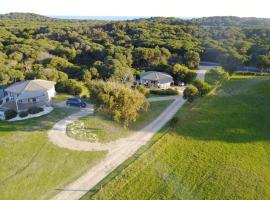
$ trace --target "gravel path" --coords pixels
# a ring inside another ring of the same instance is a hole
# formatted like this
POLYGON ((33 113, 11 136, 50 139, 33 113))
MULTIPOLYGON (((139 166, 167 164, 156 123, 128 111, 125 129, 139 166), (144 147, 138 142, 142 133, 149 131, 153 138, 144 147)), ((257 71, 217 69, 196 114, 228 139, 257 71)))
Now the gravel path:
MULTIPOLYGON (((170 105, 151 123, 140 131, 126 138, 122 138, 118 140, 104 144, 80 141, 70 138, 66 135, 66 126, 81 117, 93 112, 93 108, 91 107, 84 109, 56 123, 48 133, 49 140, 53 143, 61 147, 81 151, 106 150, 109 152, 106 157, 93 167, 88 170, 88 172, 72 183, 67 186, 52 199, 57 200, 76 200, 83 196, 87 191, 93 187, 123 162, 135 153, 140 147, 148 142, 157 131, 158 131, 172 118, 185 102, 181 94, 175 98, 175 101, 170 105)), ((202 66, 198 72, 198 79, 204 79, 206 71, 213 66, 202 66)))
POLYGON ((174 96, 169 96, 155 97, 147 98, 147 101, 152 102, 163 101, 170 100, 174 100, 180 97, 178 96, 180 95, 172 95, 174 96))

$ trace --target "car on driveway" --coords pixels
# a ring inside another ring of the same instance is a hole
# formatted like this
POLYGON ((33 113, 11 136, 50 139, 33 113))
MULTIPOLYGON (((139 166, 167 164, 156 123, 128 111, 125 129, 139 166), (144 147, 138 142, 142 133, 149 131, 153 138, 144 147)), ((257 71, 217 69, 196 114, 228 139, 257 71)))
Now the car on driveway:
POLYGON ((70 98, 66 100, 66 105, 69 106, 83 107, 84 109, 87 105, 86 102, 85 102, 79 98, 70 98))

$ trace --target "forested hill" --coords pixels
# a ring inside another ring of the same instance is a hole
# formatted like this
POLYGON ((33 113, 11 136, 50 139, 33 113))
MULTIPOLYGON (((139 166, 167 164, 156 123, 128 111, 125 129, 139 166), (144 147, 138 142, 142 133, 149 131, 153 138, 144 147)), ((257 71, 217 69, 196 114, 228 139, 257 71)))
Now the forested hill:
POLYGON ((231 66, 244 65, 254 65, 264 68, 270 68, 270 19, 243 18, 233 17, 214 17, 186 20, 174 18, 166 18, 156 17, 148 19, 140 19, 128 21, 120 21, 74 20, 55 19, 34 14, 13 13, 5 15, 0 15, 0 85, 4 85, 18 80, 39 78, 57 81, 65 81, 71 79, 84 82, 94 79, 113 80, 122 82, 131 79, 132 75, 144 70, 156 70, 165 71, 175 76, 182 77, 191 69, 196 69, 200 60, 212 61, 231 66))
POLYGON ((270 26, 270 19, 266 18, 261 18, 247 17, 243 18, 231 16, 227 16, 229 17, 207 17, 195 19, 191 20, 194 22, 198 25, 205 26, 270 26))
POLYGON ((187 20, 176 18, 170 17, 166 18, 162 17, 156 17, 139 19, 133 20, 138 22, 141 21, 148 21, 168 24, 175 25, 187 25, 208 26, 270 26, 270 18, 266 18, 244 17, 244 18, 232 16, 218 16, 214 17, 209 17, 195 18, 187 20))
POLYGON ((23 21, 56 21, 52 18, 36 14, 30 13, 10 13, 8 14, 0 14, 0 19, 2 20, 4 19, 16 21, 16 20, 23 21))

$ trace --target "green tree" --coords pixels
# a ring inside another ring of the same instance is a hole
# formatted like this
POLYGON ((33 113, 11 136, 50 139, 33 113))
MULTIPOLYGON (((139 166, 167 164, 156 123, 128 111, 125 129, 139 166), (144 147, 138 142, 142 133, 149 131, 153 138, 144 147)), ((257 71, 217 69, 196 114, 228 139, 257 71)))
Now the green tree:
POLYGON ((174 64, 176 65, 172 66, 169 73, 172 74, 173 77, 175 82, 177 83, 179 82, 190 83, 194 80, 196 76, 196 72, 192 70, 191 70, 185 66, 178 64, 174 64))
POLYGON ((193 83, 194 86, 198 89, 200 97, 201 96, 205 96, 208 92, 209 94, 210 89, 209 84, 202 80, 195 80, 193 83))
POLYGON ((197 88, 196 87, 192 85, 188 85, 185 89, 183 93, 183 97, 185 100, 186 98, 188 102, 192 102, 199 96, 199 92, 197 88))
POLYGON ((258 66, 262 69, 264 70, 269 69, 270 69, 270 54, 268 55, 263 55, 259 56, 258 66))
POLYGON ((147 109, 149 103, 145 99, 144 95, 138 91, 131 89, 120 83, 114 82, 93 81, 87 84, 90 94, 90 98, 96 107, 97 111, 110 115, 115 121, 119 122, 123 122, 126 127, 131 122, 135 122, 138 117, 141 110, 147 109))
POLYGON ((186 66, 191 69, 197 69, 199 66, 200 60, 200 56, 197 52, 193 51, 187 51, 189 52, 185 53, 184 57, 184 61, 186 66))
POLYGON ((211 69, 207 72, 209 79, 208 77, 208 82, 211 84, 215 85, 222 81, 227 80, 229 79, 229 75, 228 72, 227 72, 221 67, 217 67, 212 69, 211 69))
POLYGON ((77 95, 81 94, 82 90, 81 84, 77 81, 73 79, 66 79, 68 80, 64 80, 57 82, 56 87, 56 91, 58 92, 62 92, 73 95, 77 96, 77 95))

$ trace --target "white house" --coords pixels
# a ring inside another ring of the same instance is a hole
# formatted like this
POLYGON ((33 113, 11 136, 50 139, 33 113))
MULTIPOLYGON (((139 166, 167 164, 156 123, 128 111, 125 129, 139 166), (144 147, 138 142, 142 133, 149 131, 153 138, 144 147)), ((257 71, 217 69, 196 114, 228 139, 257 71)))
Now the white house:
POLYGON ((162 72, 153 71, 149 71, 144 73, 143 73, 139 76, 140 78, 139 83, 144 85, 147 87, 158 87, 164 89, 165 89, 171 86, 171 85, 174 81, 172 76, 166 73, 162 72))
POLYGON ((49 105, 51 100, 55 95, 56 94, 55 89, 55 82, 44 80, 39 79, 35 80, 30 80, 17 82, 11 85, 4 89, 5 95, 2 99, 2 108, 16 109, 17 111, 21 111, 26 110, 30 107, 37 106, 41 107, 42 106, 49 105))

